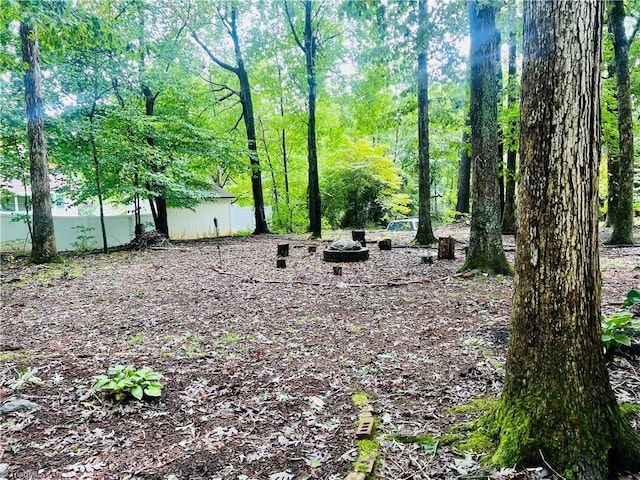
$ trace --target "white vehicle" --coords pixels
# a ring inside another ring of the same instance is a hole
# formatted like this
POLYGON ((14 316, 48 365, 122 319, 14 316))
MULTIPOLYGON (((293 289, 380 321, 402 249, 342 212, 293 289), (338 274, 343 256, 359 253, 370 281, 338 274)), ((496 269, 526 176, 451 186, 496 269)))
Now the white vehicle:
POLYGON ((418 228, 418 218, 408 218, 404 219, 394 220, 389 223, 386 229, 388 231, 416 231, 418 228))

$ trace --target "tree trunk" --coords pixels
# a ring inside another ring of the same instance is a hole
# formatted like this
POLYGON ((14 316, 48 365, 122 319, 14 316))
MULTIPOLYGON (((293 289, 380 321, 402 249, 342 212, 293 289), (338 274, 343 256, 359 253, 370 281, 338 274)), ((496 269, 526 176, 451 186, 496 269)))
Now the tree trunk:
MULTIPOLYGON (((516 180, 516 149, 512 142, 509 142, 510 145, 507 152, 507 162, 505 176, 505 195, 504 208, 502 218, 502 234, 515 234, 516 228, 516 207, 515 202, 516 180)), ((515 34, 511 31, 509 39, 508 93, 507 98, 507 110, 510 112, 517 101, 516 96, 516 45, 515 34)), ((516 136, 515 125, 511 125, 510 131, 512 135, 516 136)))
POLYGON ((625 244, 633 244, 633 200, 634 192, 633 188, 634 166, 633 124, 629 64, 629 49, 630 43, 626 36, 624 23, 625 17, 624 2, 620 0, 610 0, 609 27, 613 35, 618 116, 619 154, 617 169, 612 173, 613 181, 617 187, 611 189, 616 198, 609 224, 613 227, 612 235, 608 243, 616 245, 625 244))
POLYGON ((470 23, 471 43, 470 57, 471 61, 471 138, 473 161, 473 197, 472 214, 468 254, 462 270, 474 269, 494 274, 511 274, 512 270, 504 254, 499 213, 500 201, 498 186, 498 146, 497 99, 495 53, 497 37, 495 27, 495 9, 491 4, 474 0, 468 2, 470 23))
POLYGON ((428 75, 427 62, 428 40, 428 23, 427 0, 418 0, 418 38, 417 42, 418 60, 418 65, 416 74, 418 87, 418 161, 419 191, 418 228, 414 242, 423 245, 434 244, 437 240, 433 232, 430 211, 430 202, 431 198, 430 187, 429 129, 428 94, 428 75))
MULTIPOLYGON (((498 156, 497 161, 499 204, 499 218, 501 221, 504 211, 505 196, 504 145, 504 134, 502 125, 498 124, 498 156)), ((503 79, 501 60, 501 50, 500 46, 501 42, 501 34, 496 30, 496 46, 495 50, 496 60, 496 85, 497 91, 496 96, 496 100, 503 109, 502 99, 503 79)))
MULTIPOLYGON (((157 196, 149 198, 150 207, 153 214, 155 229, 167 237, 169 236, 168 225, 166 200, 160 192, 157 196)), ((145 112, 147 116, 154 116, 155 102, 157 98, 157 94, 153 95, 149 87, 143 83, 141 87, 145 100, 145 112)), ((161 168, 156 160, 152 159, 150 163, 151 170, 155 173, 161 173, 161 168)), ((147 142, 150 147, 155 147, 155 141, 150 134, 147 138, 147 142)), ((147 187, 149 190, 162 188, 157 185, 148 184, 147 187)))
POLYGON ((308 202, 310 225, 310 230, 312 238, 321 238, 321 207, 318 166, 317 153, 316 130, 316 99, 317 79, 316 74, 317 40, 312 27, 312 0, 305 0, 305 16, 304 49, 305 54, 308 89, 309 119, 308 117, 308 202))
MULTIPOLYGON (((462 213, 469 213, 470 199, 470 188, 471 166, 471 158, 469 154, 469 135, 465 129, 462 135, 462 148, 460 153, 460 157, 458 173, 457 196, 456 211, 462 213)), ((469 125, 469 118, 465 124, 469 125)))
POLYGON ((252 175, 251 180, 254 203, 255 228, 254 235, 259 234, 269 233, 264 208, 264 200, 260 164, 257 149, 255 122, 250 86, 247 74, 240 53, 237 35, 234 35, 234 44, 236 47, 236 57, 238 64, 238 68, 237 72, 240 85, 240 94, 246 131, 252 175))
POLYGON ((92 128, 90 141, 91 145, 94 168, 96 187, 96 192, 98 197, 100 218, 101 230, 103 245, 103 253, 108 254, 108 249, 107 238, 104 214, 103 196, 100 178, 100 165, 97 153, 97 150, 95 138, 93 130, 93 116, 90 120, 92 124, 91 127, 92 128))
POLYGON ((520 147, 521 169, 515 287, 505 385, 496 414, 500 443, 494 460, 505 466, 548 463, 568 478, 591 480, 607 478, 609 467, 619 461, 630 466, 640 460, 640 438, 621 414, 610 386, 602 348, 599 311, 601 289, 598 256, 598 167, 600 156, 600 53, 603 4, 597 0, 576 2, 524 2, 524 56, 522 80, 521 138, 520 147))
POLYGON ((22 22, 20 28, 22 59, 27 65, 24 80, 27 126, 27 135, 29 151, 33 218, 33 227, 31 261, 36 264, 49 262, 57 258, 57 252, 51 208, 50 186, 47 157, 47 151, 44 130, 44 114, 41 96, 41 78, 39 50, 35 28, 22 22))

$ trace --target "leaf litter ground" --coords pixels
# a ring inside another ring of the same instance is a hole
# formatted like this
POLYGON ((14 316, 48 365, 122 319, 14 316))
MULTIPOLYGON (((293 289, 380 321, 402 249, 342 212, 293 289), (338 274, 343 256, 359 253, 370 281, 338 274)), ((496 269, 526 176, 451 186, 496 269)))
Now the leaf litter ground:
MULTIPOLYGON (((437 440, 463 419, 450 409, 482 397, 496 397, 502 386, 513 279, 476 275, 466 278, 456 275, 463 261, 469 227, 453 226, 435 230, 437 235, 457 238, 456 259, 425 264, 420 258, 436 250, 411 247, 408 234, 394 234, 392 251, 379 251, 374 241, 391 236, 385 232, 367 232, 372 254, 367 262, 343 264, 342 275, 333 275, 333 264, 322 262, 323 242, 291 237, 268 236, 174 243, 164 249, 73 257, 62 266, 25 266, 19 262, 3 261, 0 352, 0 405, 20 398, 36 403, 37 407, 0 416, 0 478, 26 478, 303 480, 312 478, 336 480, 345 478, 357 454, 354 437, 359 410, 350 397, 364 391, 372 400, 379 419, 380 458, 375 474, 378 479, 438 479, 480 476, 480 455, 440 446, 390 441, 390 436, 431 436, 437 440), (164 373, 164 392, 158 401, 120 403, 88 393, 95 377, 117 364, 147 366, 164 373), (35 368, 42 384, 28 383, 14 391, 9 384, 28 368, 35 368), (276 246, 287 241, 291 246, 286 268, 276 268, 276 246)), ((640 248, 601 248, 604 314, 621 310, 625 292, 640 285, 640 248)), ((640 404, 640 362, 631 356, 610 364, 611 380, 620 401, 640 404)), ((505 237, 506 254, 513 261, 514 237, 505 237)), ((528 476, 542 479, 551 473, 541 468, 528 476)), ((492 474, 495 480, 516 473, 505 471, 492 474)))

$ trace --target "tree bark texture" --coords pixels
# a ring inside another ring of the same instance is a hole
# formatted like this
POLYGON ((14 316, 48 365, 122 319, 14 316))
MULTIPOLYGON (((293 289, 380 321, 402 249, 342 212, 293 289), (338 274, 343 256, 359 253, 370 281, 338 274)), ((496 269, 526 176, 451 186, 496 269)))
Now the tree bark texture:
POLYGON ((469 245, 467 258, 462 270, 477 269, 484 272, 500 274, 511 274, 512 270, 505 256, 502 242, 500 218, 500 200, 498 178, 498 136, 497 113, 496 59, 497 39, 495 24, 495 8, 486 2, 468 1, 471 39, 470 57, 471 61, 471 109, 470 113, 473 168, 473 203, 469 245))
MULTIPOLYGON (((462 147, 460 155, 458 174, 456 211, 462 213, 469 213, 470 201, 470 189, 471 167, 471 158, 469 154, 469 136, 466 130, 464 130, 462 136, 462 147)), ((470 123, 467 119, 467 125, 470 123)))
POLYGON ((305 0, 305 18, 304 47, 306 70, 308 86, 308 104, 309 109, 308 128, 308 202, 310 225, 311 238, 321 238, 321 208, 316 135, 316 107, 317 85, 316 65, 317 51, 317 39, 313 31, 312 0, 305 0))
POLYGON ((619 157, 616 171, 611 173, 617 188, 611 188, 611 193, 616 197, 610 218, 610 225, 613 229, 612 235, 608 243, 617 245, 624 244, 633 244, 633 203, 634 153, 633 124, 630 75, 629 68, 629 40, 626 35, 624 22, 625 18, 625 9, 623 0, 614 0, 610 2, 609 17, 609 27, 613 36, 614 55, 618 112, 619 157))
MULTIPOLYGON (((505 174, 505 198, 502 219, 502 233, 507 234, 515 234, 516 228, 516 206, 515 202, 516 182, 516 166, 517 154, 515 146, 510 146, 507 152, 507 162, 505 174)), ((510 111, 517 101, 516 94, 517 83, 516 74, 516 44, 515 35, 512 31, 509 38, 508 79, 507 109, 510 111)), ((515 135, 515 126, 512 124, 511 132, 515 135)))
POLYGON ((418 228, 414 242, 423 245, 430 245, 437 241, 432 228, 430 209, 430 169, 429 146, 429 121, 428 98, 428 74, 427 63, 428 39, 428 25, 429 21, 427 9, 427 0, 418 0, 418 17, 419 21, 417 45, 418 57, 418 64, 416 73, 418 90, 418 163, 419 189, 418 228))
POLYGON ((515 284, 505 387, 496 412, 500 443, 494 460, 503 465, 541 464, 544 460, 569 479, 606 479, 611 464, 620 461, 632 464, 640 459, 640 439, 620 412, 610 385, 602 348, 599 310, 601 289, 598 255, 598 169, 600 154, 600 56, 603 4, 597 0, 578 2, 524 2, 524 59, 523 63, 520 149, 521 171, 515 284))
POLYGON ((41 76, 39 50, 35 27, 21 22, 20 27, 21 48, 22 58, 27 65, 24 80, 27 126, 27 137, 29 150, 33 222, 31 261, 35 263, 44 263, 54 260, 57 256, 57 252, 51 208, 50 186, 47 157, 47 150, 44 132, 44 113, 41 95, 41 76))

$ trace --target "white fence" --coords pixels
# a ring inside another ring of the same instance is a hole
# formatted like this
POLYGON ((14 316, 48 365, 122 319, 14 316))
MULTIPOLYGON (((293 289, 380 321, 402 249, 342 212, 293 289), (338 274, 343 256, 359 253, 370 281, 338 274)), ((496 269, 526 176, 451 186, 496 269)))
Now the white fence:
MULTIPOLYGON (((99 216, 53 216, 57 250, 62 251, 74 250, 78 248, 81 236, 94 237, 87 239, 91 244, 92 248, 102 248, 102 233, 99 216)), ((16 215, 0 212, 0 250, 28 250, 30 246, 30 240, 27 226, 24 221, 12 221, 16 215)), ((135 223, 133 215, 120 215, 116 216, 104 216, 108 247, 113 247, 123 245, 131 241, 135 235, 135 223)), ((230 222, 231 226, 230 231, 220 232, 221 235, 254 230, 255 222, 252 207, 240 207, 232 206, 230 222)), ((154 224, 151 215, 142 215, 142 222, 148 226, 154 224)), ((211 233, 206 231, 206 235, 199 235, 192 238, 201 238, 207 236, 211 233)), ((268 206, 265 213, 269 219, 271 210, 268 206)), ((206 226, 209 222, 203 222, 199 224, 206 226)))

